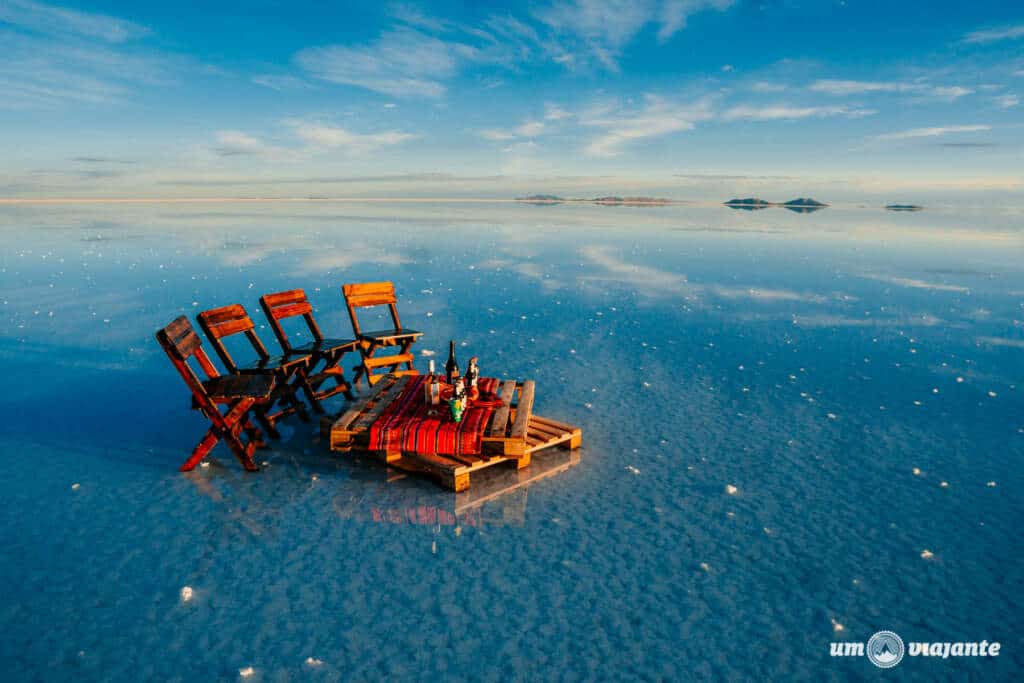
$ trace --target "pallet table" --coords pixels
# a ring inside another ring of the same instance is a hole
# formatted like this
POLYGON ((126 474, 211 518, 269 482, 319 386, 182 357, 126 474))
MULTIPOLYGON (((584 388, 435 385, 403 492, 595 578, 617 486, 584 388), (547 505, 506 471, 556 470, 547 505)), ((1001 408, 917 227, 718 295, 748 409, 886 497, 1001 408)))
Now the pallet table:
MULTIPOLYGON (((582 429, 532 413, 535 388, 534 381, 501 380, 497 393, 503 404, 494 409, 484 429, 480 454, 447 455, 406 451, 372 451, 389 466, 406 471, 432 476, 447 488, 459 492, 470 488, 470 473, 505 462, 514 462, 517 470, 529 466, 533 453, 557 445, 571 450, 581 446, 582 429)), ((375 384, 369 393, 356 399, 342 415, 335 420, 324 419, 322 426, 332 451, 347 452, 353 450, 369 451, 370 430, 374 423, 401 394, 412 378, 408 376, 387 375, 375 384)))

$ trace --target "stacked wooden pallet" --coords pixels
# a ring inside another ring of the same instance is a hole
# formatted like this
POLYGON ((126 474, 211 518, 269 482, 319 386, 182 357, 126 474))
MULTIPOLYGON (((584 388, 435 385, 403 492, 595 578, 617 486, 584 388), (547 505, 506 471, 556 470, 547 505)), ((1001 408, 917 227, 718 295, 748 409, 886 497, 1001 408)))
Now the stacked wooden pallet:
MULTIPOLYGON (((534 381, 505 380, 499 383, 498 395, 503 404, 495 409, 484 431, 483 442, 480 454, 447 455, 401 451, 375 453, 389 465, 407 471, 427 474, 439 480, 442 485, 455 491, 463 491, 469 487, 471 473, 504 462, 514 462, 517 468, 528 467, 533 453, 557 445, 571 450, 581 446, 582 433, 579 428, 532 413, 535 388, 534 381)), ((368 450, 370 430, 374 423, 394 400, 398 398, 410 380, 409 376, 389 375, 377 382, 367 395, 358 399, 337 420, 324 422, 325 437, 334 451, 368 450)))

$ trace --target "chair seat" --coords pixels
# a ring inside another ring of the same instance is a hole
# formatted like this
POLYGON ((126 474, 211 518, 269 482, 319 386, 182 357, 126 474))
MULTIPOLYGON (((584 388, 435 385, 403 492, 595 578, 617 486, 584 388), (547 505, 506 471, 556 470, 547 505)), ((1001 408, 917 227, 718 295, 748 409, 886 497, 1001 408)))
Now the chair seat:
POLYGON ((309 354, 301 354, 297 355, 271 356, 264 360, 258 359, 246 364, 237 366, 237 371, 242 374, 266 374, 281 371, 289 371, 308 364, 309 358, 309 354))
POLYGON ((300 346, 292 347, 292 353, 321 356, 329 355, 342 350, 356 350, 357 340, 353 339, 322 339, 324 340, 311 342, 300 346))
POLYGON ((270 395, 274 387, 275 381, 273 376, 265 374, 257 375, 224 375, 212 378, 203 382, 203 386, 211 398, 216 401, 220 401, 244 398, 266 399, 270 395))
POLYGON ((393 340, 415 338, 422 335, 422 332, 406 328, 401 328, 397 329, 393 328, 384 330, 365 332, 360 333, 360 339, 372 341, 393 340))

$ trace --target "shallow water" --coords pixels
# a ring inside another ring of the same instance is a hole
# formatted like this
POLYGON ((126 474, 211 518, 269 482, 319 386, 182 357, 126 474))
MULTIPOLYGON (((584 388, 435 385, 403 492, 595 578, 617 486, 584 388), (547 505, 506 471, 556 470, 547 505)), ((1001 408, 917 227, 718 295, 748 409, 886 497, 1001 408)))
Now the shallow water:
POLYGON ((863 641, 880 628, 896 631, 907 641, 1000 641, 999 658, 948 661, 907 657, 897 669, 906 678, 1019 678, 1022 667, 1024 382, 1024 233, 1019 212, 970 211, 893 214, 868 209, 736 212, 720 207, 517 206, 504 204, 229 204, 0 207, 0 350, 4 371, 0 537, 3 548, 0 659, 7 680, 231 680, 251 666, 254 680, 345 679, 567 680, 808 679, 874 678, 878 672, 865 658, 831 659, 831 640, 863 641), (348 335, 341 283, 394 279, 404 323, 427 332, 418 348, 443 362, 449 337, 461 341, 460 358, 479 354, 483 373, 538 380, 537 412, 582 426, 585 440, 577 465, 474 506, 419 478, 394 479, 369 460, 329 454, 311 423, 287 420, 261 474, 246 474, 222 446, 209 466, 187 476, 176 471, 206 427, 152 334, 177 315, 238 301, 259 318, 258 295, 297 286, 308 290, 325 333, 348 335))

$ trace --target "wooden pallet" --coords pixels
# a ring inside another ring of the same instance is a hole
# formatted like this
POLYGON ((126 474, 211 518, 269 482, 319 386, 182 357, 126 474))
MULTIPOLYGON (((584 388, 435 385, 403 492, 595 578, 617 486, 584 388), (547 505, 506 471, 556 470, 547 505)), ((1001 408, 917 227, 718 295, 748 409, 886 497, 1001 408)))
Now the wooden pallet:
MULTIPOLYGON (((405 471, 430 475, 452 491, 463 491, 469 488, 471 473, 504 462, 514 462, 517 469, 528 467, 534 452, 555 446, 576 450, 581 444, 582 429, 531 413, 536 385, 531 381, 504 380, 500 382, 498 394, 504 404, 494 411, 485 429, 481 454, 452 456, 401 451, 375 453, 388 465, 405 471)), ((337 419, 323 421, 324 436, 333 451, 368 450, 370 428, 391 403, 399 396, 409 380, 408 376, 388 375, 375 384, 368 394, 358 399, 337 419)))

